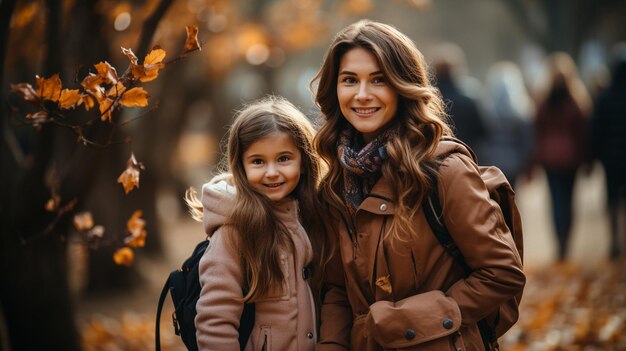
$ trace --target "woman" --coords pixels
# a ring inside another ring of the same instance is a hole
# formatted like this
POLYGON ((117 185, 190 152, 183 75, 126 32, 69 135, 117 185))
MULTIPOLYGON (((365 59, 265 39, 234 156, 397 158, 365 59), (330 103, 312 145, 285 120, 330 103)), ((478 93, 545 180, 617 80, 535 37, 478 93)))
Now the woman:
POLYGON ((337 254, 326 266, 326 290, 322 305, 319 350, 376 350, 391 349, 414 350, 480 350, 485 349, 476 323, 523 289, 525 281, 521 260, 511 240, 506 239, 508 230, 498 207, 493 205, 468 150, 456 143, 440 142, 442 136, 451 136, 440 95, 430 84, 424 59, 411 40, 391 26, 368 21, 361 21, 347 27, 336 36, 314 81, 318 83, 315 99, 323 115, 324 122, 315 138, 314 145, 330 169, 320 184, 321 195, 331 212, 338 247, 337 254), (461 265, 448 256, 433 234, 423 214, 421 204, 431 189, 429 174, 436 174, 445 224, 473 272, 466 278, 461 265), (438 165, 436 157, 453 152, 438 165))
POLYGON ((592 108, 591 100, 583 84, 578 75, 576 65, 572 58, 566 53, 558 52, 547 57, 547 66, 549 74, 547 89, 539 100, 534 128, 535 140, 533 163, 542 167, 545 171, 550 192, 552 208, 552 217, 558 241, 558 261, 566 260, 573 219, 573 197, 576 175, 579 169, 586 164, 587 171, 590 171, 587 127, 592 108))

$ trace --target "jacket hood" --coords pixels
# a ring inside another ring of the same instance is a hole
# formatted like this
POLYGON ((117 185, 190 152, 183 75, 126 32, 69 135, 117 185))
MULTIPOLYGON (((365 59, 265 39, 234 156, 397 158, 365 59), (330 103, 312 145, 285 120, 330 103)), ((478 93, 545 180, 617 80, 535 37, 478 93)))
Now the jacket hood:
POLYGON ((201 201, 203 205, 203 223, 206 234, 210 236, 221 226, 226 223, 231 211, 234 207, 235 203, 235 197, 236 193, 232 176, 231 174, 227 173, 218 175, 202 186, 202 192, 201 201))
POLYGON ((458 152, 463 154, 471 158, 474 162, 478 162, 476 156, 469 146, 462 141, 458 139, 449 137, 442 138, 437 147, 435 153, 435 157, 438 157, 458 152))

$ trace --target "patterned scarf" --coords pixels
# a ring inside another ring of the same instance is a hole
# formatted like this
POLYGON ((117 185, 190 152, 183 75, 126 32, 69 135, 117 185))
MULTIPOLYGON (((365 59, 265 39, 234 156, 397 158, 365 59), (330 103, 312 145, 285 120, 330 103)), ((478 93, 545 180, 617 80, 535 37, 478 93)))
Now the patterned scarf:
POLYGON ((381 168, 383 163, 388 157, 386 144, 390 137, 397 135, 398 128, 389 128, 380 134, 370 142, 359 150, 358 135, 352 127, 348 127, 341 132, 338 142, 338 158, 340 163, 347 172, 343 172, 344 190, 344 197, 352 214, 353 214, 381 176, 381 168))

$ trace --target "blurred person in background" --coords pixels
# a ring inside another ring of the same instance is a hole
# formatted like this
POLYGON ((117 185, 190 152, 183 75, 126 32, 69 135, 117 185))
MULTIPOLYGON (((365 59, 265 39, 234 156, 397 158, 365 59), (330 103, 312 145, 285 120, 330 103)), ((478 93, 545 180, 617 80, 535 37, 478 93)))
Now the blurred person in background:
POLYGON ((534 131, 535 135, 533 163, 542 167, 546 173, 551 199, 553 221, 557 235, 559 260, 565 259, 573 220, 573 191, 577 170, 589 161, 587 125, 591 111, 591 100, 579 76, 575 62, 568 54, 559 52, 551 55, 547 58, 548 81, 547 88, 539 98, 534 131))
POLYGON ((432 65, 436 80, 436 84, 441 93, 456 136, 470 146, 477 155, 480 162, 482 151, 482 144, 486 137, 486 129, 478 107, 478 103, 464 91, 461 86, 460 81, 462 73, 466 64, 465 54, 458 45, 451 43, 444 43, 435 47, 432 52, 433 60, 432 65))
POLYGON ((484 112, 487 136, 483 153, 483 159, 481 163, 487 165, 495 165, 501 169, 514 188, 518 177, 529 164, 532 151, 532 117, 534 113, 534 105, 525 87, 522 74, 518 66, 512 62, 504 61, 493 64, 487 73, 484 101, 484 112))
MULTIPOLYGON (((625 159, 626 149, 626 43, 621 43, 616 49, 610 86, 597 97, 592 122, 592 150, 594 158, 600 161, 604 167, 607 196, 607 203, 610 217, 611 231, 611 238, 610 257, 614 259, 620 256, 620 243, 619 226, 620 208, 624 208, 626 197, 626 163, 625 159)), ((624 238, 626 233, 625 227, 621 229, 624 238)))

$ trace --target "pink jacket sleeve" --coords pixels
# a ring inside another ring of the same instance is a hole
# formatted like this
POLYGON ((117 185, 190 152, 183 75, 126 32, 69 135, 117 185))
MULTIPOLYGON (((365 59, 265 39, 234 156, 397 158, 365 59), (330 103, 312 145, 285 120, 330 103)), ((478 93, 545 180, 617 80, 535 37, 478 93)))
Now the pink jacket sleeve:
POLYGON ((239 350, 238 329, 243 308, 242 293, 242 274, 240 266, 239 255, 226 236, 231 234, 227 228, 221 227, 211 238, 210 244, 200 262, 199 267, 201 293, 196 307, 197 313, 195 320, 197 342, 199 349, 203 351, 214 350, 239 350))

